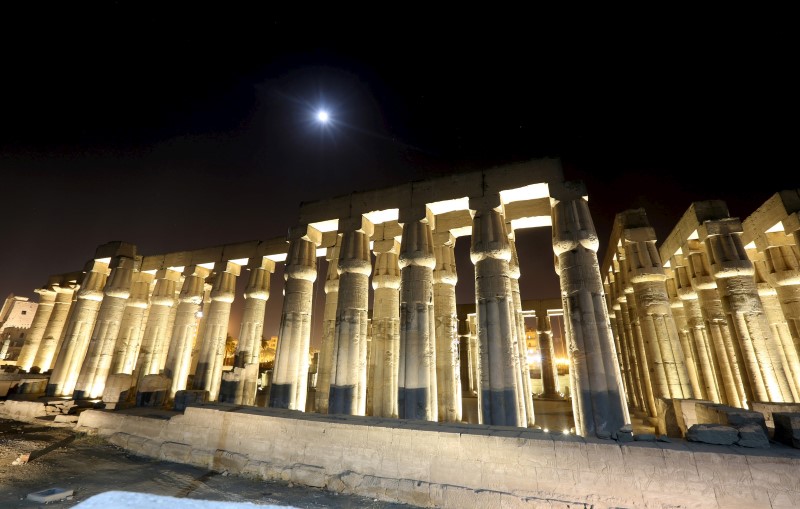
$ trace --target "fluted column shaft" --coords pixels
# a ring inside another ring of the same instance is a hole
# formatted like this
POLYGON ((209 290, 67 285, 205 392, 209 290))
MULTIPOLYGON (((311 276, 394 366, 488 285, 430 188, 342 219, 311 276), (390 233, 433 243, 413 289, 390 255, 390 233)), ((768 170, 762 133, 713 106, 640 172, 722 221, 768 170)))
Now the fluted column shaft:
POLYGON ((95 261, 90 264, 81 284, 74 310, 66 326, 66 332, 55 362, 53 370, 47 388, 47 394, 51 396, 71 396, 78 378, 80 367, 86 354, 91 333, 94 326, 103 296, 103 288, 106 282, 108 267, 107 263, 95 261))
POLYGON ((193 389, 208 391, 208 401, 216 401, 218 397, 221 383, 231 306, 235 297, 236 285, 236 279, 240 272, 240 266, 230 262, 216 263, 212 277, 211 301, 208 313, 208 320, 201 340, 197 366, 193 383, 193 389))
POLYGON ((265 315, 266 305, 270 290, 270 277, 274 269, 274 262, 264 257, 257 262, 261 265, 250 268, 250 276, 244 292, 245 303, 241 322, 234 369, 241 371, 238 376, 234 404, 255 405, 258 384, 259 362, 265 315))
POLYGON ((372 323, 372 345, 373 379, 371 387, 373 388, 373 416, 397 418, 399 414, 398 405, 398 365, 400 338, 400 295, 401 273, 399 265, 398 253, 400 248, 396 240, 376 241, 374 249, 376 257, 372 281, 374 292, 374 299, 372 323))
POLYGON ((473 207, 471 202, 470 207, 473 218, 473 229, 470 256, 475 268, 475 286, 477 325, 479 352, 480 389, 479 397, 479 423, 512 426, 528 426, 520 392, 524 392, 519 375, 519 361, 515 346, 516 326, 513 297, 511 291, 509 262, 512 257, 504 218, 499 206, 495 208, 486 205, 473 207))
POLYGON ((272 385, 269 398, 269 406, 304 411, 306 407, 312 303, 313 297, 313 284, 317 277, 316 264, 316 247, 319 243, 318 231, 312 235, 310 226, 306 235, 290 240, 284 276, 286 280, 282 316, 275 360, 272 385))
POLYGON ((363 231, 343 231, 338 263, 339 277, 339 285, 336 326, 334 339, 333 358, 328 411, 333 414, 364 415, 366 407, 367 318, 369 277, 371 270, 369 243, 369 234, 363 231))
POLYGON ((454 251, 455 239, 449 232, 434 234, 436 266, 433 270, 433 283, 435 327, 438 415, 439 420, 443 422, 460 422, 462 418, 462 406, 459 355, 458 320, 456 308, 455 286, 457 282, 457 275, 454 251))
POLYGON ((400 249, 399 264, 401 271, 400 304, 400 336, 398 386, 398 406, 400 418, 438 421, 438 414, 436 371, 435 326, 433 291, 433 272, 436 262, 433 250, 431 219, 421 219, 413 216, 404 222, 400 249))
POLYGON ((168 347, 164 371, 164 375, 171 380, 170 390, 168 395, 169 399, 174 398, 176 393, 187 388, 191 365, 191 358, 192 350, 197 339, 200 313, 205 291, 205 282, 208 272, 199 267, 191 267, 184 270, 184 279, 179 296, 175 319, 168 347))
POLYGON ((143 333, 135 370, 137 379, 137 387, 146 375, 159 374, 163 366, 160 361, 166 354, 167 345, 171 332, 167 330, 171 311, 175 303, 176 289, 180 274, 176 270, 162 269, 156 274, 155 283, 151 297, 147 321, 143 333))
POLYGON ((700 366, 698 359, 698 353, 696 344, 689 329, 686 314, 683 303, 678 294, 674 274, 671 269, 667 273, 666 287, 672 314, 679 337, 679 339, 683 353, 691 387, 695 398, 702 399, 709 399, 708 394, 705 388, 701 383, 700 366))
POLYGON ((130 295, 126 301, 126 306, 123 312, 110 369, 110 374, 133 374, 139 352, 149 302, 150 288, 153 282, 153 275, 145 273, 134 273, 130 295))
POLYGON ((102 394, 109 374, 115 345, 120 328, 122 318, 127 300, 130 295, 134 265, 134 258, 120 257, 112 261, 111 271, 103 291, 104 295, 88 347, 74 391, 74 399, 84 398, 89 399, 99 398, 102 394))
POLYGON ((39 294, 39 299, 37 309, 17 360, 17 366, 25 371, 30 372, 37 352, 40 346, 49 320, 53 312, 57 293, 55 290, 49 287, 43 287, 34 291, 39 294))
POLYGON ((318 372, 315 399, 317 413, 327 414, 333 364, 338 299, 339 281, 338 260, 339 256, 340 236, 335 246, 327 250, 326 258, 328 262, 327 276, 324 287, 326 295, 325 304, 323 312, 323 332, 318 363, 318 372))
POLYGON ((68 287, 57 287, 55 299, 52 312, 46 326, 41 343, 34 358, 32 366, 39 368, 40 372, 45 372, 51 369, 54 358, 56 354, 58 345, 73 304, 75 289, 68 287))
POLYGON ((772 402, 784 402, 793 400, 786 378, 782 363, 770 355, 770 344, 775 342, 770 329, 754 279, 755 271, 752 263, 747 256, 741 238, 742 226, 738 219, 730 218, 705 223, 707 234, 705 241, 710 262, 719 290, 725 311, 731 317, 731 324, 736 332, 746 374, 755 401, 772 402))
POLYGON ((510 230, 511 224, 507 223, 507 232, 509 236, 509 245, 511 256, 509 263, 509 281, 513 306, 512 308, 514 323, 512 341, 512 355, 516 358, 515 365, 518 375, 517 385, 521 388, 518 392, 518 404, 520 408, 520 413, 525 415, 526 425, 530 427, 534 425, 535 420, 530 379, 530 372, 527 360, 527 350, 524 317, 522 310, 519 282, 521 274, 516 248, 514 230, 510 230))
POLYGON ((559 386, 556 362, 552 337, 551 320, 547 314, 541 316, 537 316, 537 330, 541 359, 541 368, 543 387, 543 391, 542 396, 552 398, 561 397, 559 386))
POLYGON ((571 361, 571 376, 573 383, 573 409, 577 434, 584 436, 607 436, 613 434, 630 421, 624 397, 620 373, 610 329, 601 277, 596 252, 598 248, 597 235, 592 222, 587 202, 581 198, 555 202, 552 209, 553 243, 561 285, 562 300, 564 304, 565 322, 571 361))
POLYGON ((478 396, 480 392, 480 373, 479 368, 480 356, 478 340, 477 317, 476 312, 468 315, 467 320, 467 324, 469 332, 468 342, 469 362, 469 390, 472 395, 478 396))

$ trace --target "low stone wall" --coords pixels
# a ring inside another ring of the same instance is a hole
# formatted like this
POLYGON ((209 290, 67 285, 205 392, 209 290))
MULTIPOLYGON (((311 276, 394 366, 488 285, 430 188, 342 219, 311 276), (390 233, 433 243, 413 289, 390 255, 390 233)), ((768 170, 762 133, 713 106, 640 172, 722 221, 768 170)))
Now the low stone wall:
POLYGON ((275 479, 425 507, 459 508, 603 508, 620 507, 677 508, 800 508, 800 451, 775 445, 769 451, 677 441, 624 443, 508 427, 449 424, 364 417, 329 416, 263 408, 208 404, 158 418, 119 411, 89 410, 82 412, 76 429, 97 433, 133 453, 257 478, 275 479))

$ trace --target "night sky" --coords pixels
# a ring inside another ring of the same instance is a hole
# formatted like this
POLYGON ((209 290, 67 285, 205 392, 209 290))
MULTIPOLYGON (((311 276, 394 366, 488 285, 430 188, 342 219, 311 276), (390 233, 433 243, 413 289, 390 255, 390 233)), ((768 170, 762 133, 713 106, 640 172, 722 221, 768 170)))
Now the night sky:
MULTIPOLYGON (((144 255, 282 236, 296 222, 299 203, 424 178, 548 156, 561 157, 567 179, 585 181, 603 255, 615 213, 643 206, 660 239, 665 237, 693 200, 725 199, 732 215, 743 219, 777 190, 800 187, 793 150, 797 144, 797 63, 781 13, 739 12, 605 12, 565 17, 543 12, 404 13, 370 11, 279 16, 240 7, 199 10, 197 4, 164 6, 111 1, 81 8, 34 7, 30 12, 3 10, 0 70, 0 160, 3 218, 0 257, 0 293, 32 297, 49 275, 81 269, 97 245, 114 240, 133 242, 144 255), (313 112, 322 105, 330 111, 333 122, 324 128, 313 121, 313 112)), ((524 298, 558 297, 548 229, 520 234, 524 298)), ((274 277, 265 333, 277 334, 281 270, 274 277)), ((459 299, 469 299, 472 285, 460 260, 459 299)), ((457 242, 460 259, 467 262, 468 240, 457 242)))

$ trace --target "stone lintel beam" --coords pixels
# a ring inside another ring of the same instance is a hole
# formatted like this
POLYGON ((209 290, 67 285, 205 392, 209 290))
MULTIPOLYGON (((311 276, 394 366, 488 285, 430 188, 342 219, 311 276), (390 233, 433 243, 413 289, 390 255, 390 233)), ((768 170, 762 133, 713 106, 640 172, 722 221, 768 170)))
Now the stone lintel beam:
POLYGON ((471 235, 472 229, 472 218, 469 210, 455 210, 436 215, 436 226, 438 231, 449 231, 456 237, 471 235))
POLYGON ((134 244, 118 241, 114 241, 99 246, 96 250, 94 258, 99 259, 120 257, 135 258, 136 256, 136 247, 134 244))
POLYGON ((313 226, 301 224, 290 228, 288 234, 287 239, 290 241, 302 239, 312 242, 316 245, 319 245, 322 241, 322 233, 313 226))
POLYGON ((267 270, 270 274, 274 273, 275 269, 275 262, 265 256, 260 257, 251 257, 248 262, 246 266, 247 270, 256 269, 262 269, 267 270))
POLYGON ((706 201, 693 202, 661 245, 659 249, 659 253, 662 260, 667 260, 680 251, 689 239, 695 238, 698 233, 698 229, 705 221, 721 219, 730 217, 727 206, 724 201, 718 200, 710 200, 706 201))
POLYGON ((759 238, 779 223, 787 236, 798 228, 790 229, 786 222, 791 222, 790 217, 795 215, 795 221, 800 207, 800 190, 792 189, 775 193, 743 221, 744 231, 743 240, 745 244, 755 241, 760 252, 765 249, 759 244, 759 238))

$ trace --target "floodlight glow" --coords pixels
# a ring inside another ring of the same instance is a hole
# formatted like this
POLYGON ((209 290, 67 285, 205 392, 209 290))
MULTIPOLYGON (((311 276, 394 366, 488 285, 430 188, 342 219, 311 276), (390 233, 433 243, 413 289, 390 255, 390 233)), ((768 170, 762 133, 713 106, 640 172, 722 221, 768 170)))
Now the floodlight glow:
POLYGON ((316 117, 319 122, 323 123, 327 123, 329 119, 329 115, 327 111, 323 110, 319 110, 317 113, 316 117))

